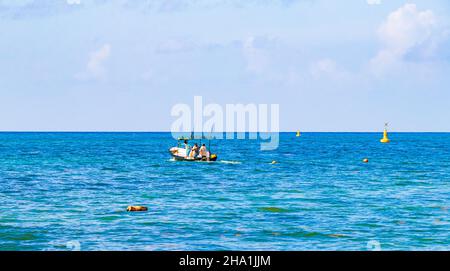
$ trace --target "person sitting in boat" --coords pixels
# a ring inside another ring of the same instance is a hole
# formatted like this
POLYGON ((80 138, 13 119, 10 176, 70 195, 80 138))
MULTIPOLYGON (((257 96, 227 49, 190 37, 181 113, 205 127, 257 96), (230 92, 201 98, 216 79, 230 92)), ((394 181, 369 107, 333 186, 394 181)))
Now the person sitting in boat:
POLYGON ((198 147, 197 143, 195 143, 191 150, 190 155, 189 153, 189 157, 193 158, 197 156, 198 148, 198 147))
POLYGON ((201 146, 199 152, 199 156, 202 158, 207 157, 207 150, 205 144, 201 144, 203 145, 201 146))

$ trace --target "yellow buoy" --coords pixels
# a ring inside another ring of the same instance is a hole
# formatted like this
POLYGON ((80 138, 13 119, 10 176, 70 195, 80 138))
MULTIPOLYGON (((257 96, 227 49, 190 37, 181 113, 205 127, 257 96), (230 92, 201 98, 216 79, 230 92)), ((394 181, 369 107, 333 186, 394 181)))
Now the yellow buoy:
POLYGON ((383 138, 379 141, 382 143, 389 143, 390 141, 388 137, 387 130, 388 123, 386 123, 385 126, 383 134, 383 138))
POLYGON ((274 161, 271 162, 271 164, 276 164, 278 162, 274 160, 274 161))
POLYGON ((300 137, 300 134, 301 136, 299 129, 296 134, 296 137, 300 137))

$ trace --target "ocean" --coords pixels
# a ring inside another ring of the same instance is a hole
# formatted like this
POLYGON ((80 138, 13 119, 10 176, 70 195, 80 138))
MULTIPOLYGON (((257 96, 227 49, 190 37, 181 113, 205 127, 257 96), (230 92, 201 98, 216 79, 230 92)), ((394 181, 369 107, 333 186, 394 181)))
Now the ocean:
POLYGON ((391 144, 380 144, 381 133, 304 133, 298 138, 294 133, 281 133, 279 149, 261 152, 259 140, 215 140, 211 142, 212 152, 218 155, 218 162, 181 162, 172 160, 167 150, 176 144, 170 133, 0 133, 0 250, 247 250, 450 250, 450 133, 390 133, 391 144), (149 208, 147 212, 126 212, 128 205, 143 205, 149 208), (369 158, 369 163, 363 163, 363 158, 369 158))

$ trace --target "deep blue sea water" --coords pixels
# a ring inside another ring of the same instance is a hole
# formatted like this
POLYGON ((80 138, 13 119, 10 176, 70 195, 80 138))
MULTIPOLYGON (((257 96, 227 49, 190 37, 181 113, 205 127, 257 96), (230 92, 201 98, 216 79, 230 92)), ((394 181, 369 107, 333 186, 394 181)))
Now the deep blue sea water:
POLYGON ((219 140, 212 143, 213 152, 218 153, 219 161, 212 163, 171 161, 167 149, 175 144, 170 133, 0 133, 0 250, 312 250, 363 250, 377 248, 384 250, 450 250, 450 133, 390 133, 391 144, 380 144, 381 133, 304 133, 298 138, 292 133, 282 133, 279 149, 272 151, 260 151, 260 142, 253 140, 219 140), (146 205, 150 211, 140 213, 126 212, 127 205, 146 205), (361 162, 367 156, 369 163, 361 162))

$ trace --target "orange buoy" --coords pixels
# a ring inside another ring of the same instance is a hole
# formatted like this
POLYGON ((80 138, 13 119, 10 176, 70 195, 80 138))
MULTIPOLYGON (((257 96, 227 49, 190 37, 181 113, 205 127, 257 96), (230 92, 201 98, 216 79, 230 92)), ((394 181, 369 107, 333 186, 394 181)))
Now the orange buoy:
POLYGON ((370 159, 367 158, 363 159, 364 164, 365 163, 368 163, 370 161, 368 160, 370 159))
POLYGON ((138 211, 136 212, 147 211, 148 209, 148 208, 144 206, 128 206, 127 209, 128 212, 134 212, 138 211))

